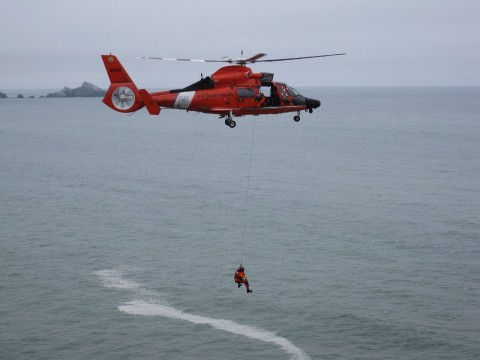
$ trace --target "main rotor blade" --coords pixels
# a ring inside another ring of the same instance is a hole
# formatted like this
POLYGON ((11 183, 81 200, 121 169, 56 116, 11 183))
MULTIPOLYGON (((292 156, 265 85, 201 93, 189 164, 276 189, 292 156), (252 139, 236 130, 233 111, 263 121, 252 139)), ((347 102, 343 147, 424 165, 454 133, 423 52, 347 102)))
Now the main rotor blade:
POLYGON ((240 61, 243 61, 245 63, 255 63, 257 60, 258 59, 263 57, 267 55, 263 53, 258 53, 260 54, 257 54, 247 59, 243 60, 240 61))
POLYGON ((176 61, 180 61, 199 62, 226 62, 228 63, 232 61, 230 60, 218 60, 198 59, 192 59, 176 58, 172 58, 154 57, 137 57, 137 59, 148 59, 159 60, 176 61))
POLYGON ((263 53, 259 53, 247 59, 234 59, 226 57, 222 60, 200 59, 173 58, 155 57, 136 57, 139 59, 145 59, 162 60, 173 61, 196 62, 201 62, 224 63, 237 64, 244 65, 249 63, 264 62, 273 62, 284 61, 305 59, 325 57, 338 56, 344 55, 347 53, 331 54, 299 57, 285 58, 276 59, 257 60, 267 55, 263 53))
POLYGON ((271 62, 284 61, 295 60, 304 59, 317 58, 324 57, 337 56, 346 55, 346 53, 340 53, 338 54, 331 54, 321 55, 311 56, 299 57, 285 58, 277 59, 257 60, 252 62, 271 62))

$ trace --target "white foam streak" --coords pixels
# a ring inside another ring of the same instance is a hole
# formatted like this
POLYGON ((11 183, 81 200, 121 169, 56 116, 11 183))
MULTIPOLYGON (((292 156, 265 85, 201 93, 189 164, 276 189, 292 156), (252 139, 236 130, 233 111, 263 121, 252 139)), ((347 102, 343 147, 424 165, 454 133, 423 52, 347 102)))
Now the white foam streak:
POLYGON ((187 321, 196 324, 202 324, 209 325, 217 329, 238 335, 240 334, 250 338, 279 345, 284 351, 291 355, 292 360, 306 360, 311 358, 302 350, 286 339, 278 336, 273 333, 263 329, 237 323, 230 320, 218 319, 195 315, 186 313, 173 307, 155 303, 151 303, 143 301, 135 300, 118 307, 121 312, 132 315, 155 316, 160 316, 173 319, 177 319, 187 321))
MULTIPOLYGON (((201 324, 208 325, 216 329, 238 335, 242 335, 249 338, 275 344, 281 347, 284 351, 290 355, 292 360, 309 360, 310 358, 305 352, 286 339, 264 329, 254 327, 240 324, 230 320, 211 318, 197 315, 189 314, 170 306, 162 304, 161 299, 157 299, 153 302, 149 302, 140 300, 135 300, 118 307, 120 311, 126 314, 148 316, 160 316, 168 318, 182 320, 197 324, 201 324)), ((154 295, 158 297, 159 293, 148 291, 141 284, 128 280, 123 277, 124 272, 120 269, 114 269, 112 270, 102 270, 94 272, 100 279, 105 287, 118 289, 133 290, 138 294, 143 295, 154 295)))

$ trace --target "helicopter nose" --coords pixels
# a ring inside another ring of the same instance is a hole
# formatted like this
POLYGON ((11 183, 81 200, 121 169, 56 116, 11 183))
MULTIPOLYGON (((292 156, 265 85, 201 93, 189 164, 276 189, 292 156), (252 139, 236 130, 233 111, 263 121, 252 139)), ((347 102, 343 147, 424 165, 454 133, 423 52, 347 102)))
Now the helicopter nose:
POLYGON ((307 98, 305 100, 306 108, 309 109, 314 109, 318 108, 321 104, 319 100, 307 98))

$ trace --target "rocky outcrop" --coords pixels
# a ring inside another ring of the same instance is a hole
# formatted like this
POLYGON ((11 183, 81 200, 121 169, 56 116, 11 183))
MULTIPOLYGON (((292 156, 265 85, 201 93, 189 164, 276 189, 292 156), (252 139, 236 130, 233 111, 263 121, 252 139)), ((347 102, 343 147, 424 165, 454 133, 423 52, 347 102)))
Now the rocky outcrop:
POLYGON ((5 98, 7 98, 7 95, 4 93, 0 92, 0 99, 5 98))
POLYGON ((100 88, 93 84, 86 82, 84 82, 81 87, 71 89, 65 86, 61 91, 47 94, 45 97, 48 98, 75 97, 102 97, 105 95, 106 91, 100 88))

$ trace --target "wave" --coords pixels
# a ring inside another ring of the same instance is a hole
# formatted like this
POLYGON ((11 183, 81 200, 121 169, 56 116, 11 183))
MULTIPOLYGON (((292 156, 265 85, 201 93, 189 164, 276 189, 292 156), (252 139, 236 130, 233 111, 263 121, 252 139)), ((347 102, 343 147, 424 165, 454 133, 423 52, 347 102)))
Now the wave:
MULTIPOLYGON (((264 329, 237 323, 231 320, 211 318, 187 313, 166 304, 159 300, 153 301, 134 300, 117 307, 124 314, 147 316, 158 316, 186 321, 196 324, 201 324, 208 325, 216 329, 238 335, 242 335, 249 338, 278 345, 288 354, 290 355, 292 360, 309 360, 310 358, 304 351, 296 346, 285 338, 278 336, 274 333, 264 329)), ((104 287, 133 290, 139 290, 143 289, 143 285, 123 278, 123 270, 101 270, 94 273, 101 278, 104 287)))

